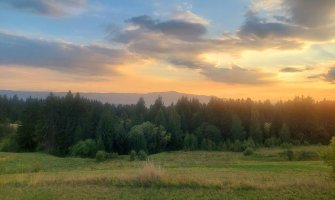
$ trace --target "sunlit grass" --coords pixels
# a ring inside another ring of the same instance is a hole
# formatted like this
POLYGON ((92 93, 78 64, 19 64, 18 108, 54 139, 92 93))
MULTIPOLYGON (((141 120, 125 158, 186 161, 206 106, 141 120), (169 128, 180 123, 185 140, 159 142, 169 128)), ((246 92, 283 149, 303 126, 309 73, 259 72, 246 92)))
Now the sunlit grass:
MULTIPOLYGON (((125 199, 144 199, 150 194, 155 199, 164 199, 161 197, 176 199, 186 198, 195 199, 199 197, 203 198, 205 194, 209 194, 208 199, 221 199, 226 196, 232 199, 246 198, 263 199, 267 196, 275 199, 300 198, 326 199, 335 195, 335 187, 334 180, 330 178, 330 169, 319 160, 297 161, 286 161, 278 154, 284 149, 277 148, 273 149, 258 149, 252 157, 245 157, 242 153, 220 152, 177 152, 163 153, 150 156, 148 161, 139 161, 129 162, 127 155, 114 160, 98 163, 93 159, 67 158, 58 158, 46 154, 34 153, 0 153, 0 199, 18 199, 22 198, 45 199, 46 194, 55 199, 72 199, 99 198, 103 199, 109 197, 125 199), (136 198, 132 193, 143 192, 136 198), (104 191, 109 191, 109 196, 105 194, 99 194, 104 191), (147 189, 144 193, 143 187, 147 189)), ((295 147, 293 151, 315 151, 321 147, 295 147)))

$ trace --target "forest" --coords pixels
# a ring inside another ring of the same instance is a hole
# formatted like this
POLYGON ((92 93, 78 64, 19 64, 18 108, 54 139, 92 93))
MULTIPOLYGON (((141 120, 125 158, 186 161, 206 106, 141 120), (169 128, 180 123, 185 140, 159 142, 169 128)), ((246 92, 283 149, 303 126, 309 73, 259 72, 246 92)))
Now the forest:
POLYGON ((51 94, 45 99, 38 99, 30 98, 23 100, 16 97, 0 96, 0 150, 12 152, 44 152, 59 156, 66 156, 71 155, 83 157, 94 157, 97 151, 105 151, 109 153, 128 154, 132 151, 143 151, 149 154, 167 151, 184 150, 232 151, 241 152, 248 148, 266 147, 289 145, 328 144, 331 138, 335 133, 335 101, 324 100, 316 101, 309 97, 297 97, 291 100, 272 103, 268 101, 254 101, 250 99, 225 99, 213 98, 206 104, 200 103, 197 99, 181 98, 175 104, 164 105, 162 98, 158 97, 154 104, 148 106, 141 97, 135 105, 113 105, 83 98, 77 93, 68 92, 65 97, 59 97, 51 94))

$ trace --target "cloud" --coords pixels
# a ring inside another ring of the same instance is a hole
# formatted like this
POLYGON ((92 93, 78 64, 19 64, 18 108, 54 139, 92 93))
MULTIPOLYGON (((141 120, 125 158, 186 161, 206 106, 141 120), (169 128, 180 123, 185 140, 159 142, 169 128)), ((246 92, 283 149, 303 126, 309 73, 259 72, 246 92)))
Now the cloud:
POLYGON ((335 67, 333 67, 329 69, 328 73, 324 74, 324 76, 325 80, 331 82, 331 83, 335 83, 335 67))
MULTIPOLYGON (((306 22, 302 20, 304 13, 300 13, 301 9, 310 9, 316 3, 311 3, 310 0, 274 0, 268 1, 262 0, 255 1, 245 15, 245 21, 235 33, 226 33, 220 36, 215 37, 208 34, 209 22, 201 17, 187 10, 179 10, 169 19, 161 20, 145 15, 134 17, 126 20, 124 27, 117 31, 114 30, 109 32, 109 41, 120 43, 131 52, 137 55, 169 63, 177 67, 195 69, 213 81, 232 83, 251 84, 266 83, 273 82, 273 74, 264 73, 258 70, 248 70, 240 67, 224 68, 215 64, 205 61, 201 55, 205 53, 214 53, 218 52, 238 56, 244 51, 254 50, 257 51, 271 49, 289 50, 290 49, 300 49, 304 47, 308 44, 329 41, 335 39, 335 26, 330 19, 333 15, 328 8, 321 6, 327 20, 323 17, 316 17, 315 21, 308 20, 306 16, 306 22)), ((300 72, 306 69, 288 68, 281 69, 281 72, 300 72)), ((325 1, 328 7, 335 7, 329 0, 321 0, 325 1)), ((321 12, 317 11, 313 14, 321 15, 321 12)))
POLYGON ((304 70, 305 69, 301 69, 292 67, 288 67, 281 69, 280 72, 291 73, 299 72, 303 72, 304 70))
MULTIPOLYGON (((205 38, 207 34, 207 25, 200 23, 202 22, 196 23, 197 17, 193 16, 182 19, 178 15, 179 19, 171 19, 163 21, 155 19, 147 15, 135 17, 126 20, 126 23, 122 30, 116 31, 115 29, 107 30, 109 34, 108 40, 113 43, 115 42, 123 44, 128 50, 136 54, 149 58, 160 60, 183 67, 194 68, 199 68, 199 64, 200 60, 197 58, 202 52, 213 49, 214 42, 205 38), (188 18, 192 22, 186 21, 188 18)), ((195 15, 189 13, 185 15, 195 15)))
POLYGON ((334 25, 335 9, 335 0, 316 0, 318 1, 312 0, 284 0, 283 3, 283 7, 290 16, 290 21, 295 24, 301 25, 307 27, 311 27, 313 28, 325 26, 334 25))
POLYGON ((271 79, 274 75, 270 73, 266 73, 255 70, 251 70, 245 69, 235 65, 234 65, 230 68, 205 68, 201 73, 203 74, 210 79, 217 82, 221 82, 233 84, 264 84, 274 82, 271 79))
POLYGON ((84 8, 86 4, 86 0, 2 0, 0 3, 6 4, 7 5, 15 9, 40 15, 51 16, 56 16, 56 17, 74 13, 76 10, 84 8))
POLYGON ((253 2, 245 16, 245 21, 244 23, 237 32, 237 36, 239 37, 246 48, 255 49, 259 46, 266 48, 289 49, 298 49, 310 42, 320 42, 329 41, 335 39, 335 26, 334 22, 335 16, 335 1, 331 0, 322 0, 318 1, 312 0, 273 0, 269 1, 261 0, 253 2))
POLYGON ((313 75, 308 77, 310 79, 320 79, 328 82, 333 83, 335 84, 335 67, 331 67, 331 69, 330 67, 327 73, 313 75))
POLYGON ((274 17, 279 20, 284 22, 288 22, 297 25, 314 28, 324 26, 328 26, 334 24, 334 20, 335 14, 334 15, 335 7, 335 1, 331 0, 254 0, 249 7, 249 11, 256 13, 266 12, 268 14, 275 14, 274 17))
POLYGON ((259 12, 264 11, 271 12, 278 11, 280 8, 283 1, 284 0, 255 0, 253 1, 252 1, 249 7, 249 11, 250 10, 253 12, 259 12))
POLYGON ((126 21, 125 27, 116 33, 114 28, 110 32, 109 40, 112 42, 117 42, 122 44, 131 52, 141 56, 169 63, 177 67, 193 69, 198 71, 209 79, 218 82, 248 84, 270 83, 268 79, 270 75, 256 70, 247 70, 237 66, 231 68, 216 68, 213 63, 206 62, 201 57, 202 53, 221 52, 233 53, 239 51, 247 46, 251 46, 252 44, 235 37, 217 38, 212 38, 208 36, 207 31, 208 24, 193 14, 187 13, 188 17, 179 17, 184 15, 179 12, 178 18, 164 21, 158 20, 146 15, 142 16, 134 17, 126 21))
POLYGON ((25 37, 0 33, 0 65, 14 65, 47 68, 59 71, 64 71, 85 74, 100 74, 110 72, 109 65, 115 65, 123 63, 126 58, 131 61, 131 58, 125 51, 116 49, 111 49, 92 45, 82 46, 60 42, 49 41, 45 40, 27 38, 25 37))
POLYGON ((196 24, 208 25, 209 24, 208 20, 197 15, 193 13, 189 10, 181 10, 179 9, 174 12, 172 17, 177 20, 187 21, 188 22, 196 24))
POLYGON ((207 31, 206 27, 202 24, 178 19, 169 20, 161 22, 162 21, 152 19, 150 16, 145 15, 143 16, 135 17, 125 21, 129 24, 134 26, 138 26, 139 29, 146 29, 150 31, 159 32, 165 35, 173 36, 176 37, 187 40, 188 39, 198 38, 204 35, 207 31))

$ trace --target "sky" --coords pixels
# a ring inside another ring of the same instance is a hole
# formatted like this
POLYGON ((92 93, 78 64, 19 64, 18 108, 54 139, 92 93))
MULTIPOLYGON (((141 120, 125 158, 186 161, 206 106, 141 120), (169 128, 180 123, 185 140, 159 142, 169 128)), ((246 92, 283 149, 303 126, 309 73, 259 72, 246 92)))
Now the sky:
POLYGON ((106 93, 110 92, 139 93, 170 91, 194 94, 212 95, 224 98, 251 98, 257 100, 288 100, 301 95, 310 96, 318 100, 327 99, 335 99, 335 0, 172 0, 0 0, 0 89, 5 90, 97 92, 106 93))

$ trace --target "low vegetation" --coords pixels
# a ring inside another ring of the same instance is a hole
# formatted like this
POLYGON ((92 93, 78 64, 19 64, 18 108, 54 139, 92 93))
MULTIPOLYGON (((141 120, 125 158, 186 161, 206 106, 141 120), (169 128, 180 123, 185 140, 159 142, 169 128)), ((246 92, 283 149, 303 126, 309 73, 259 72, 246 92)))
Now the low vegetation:
POLYGON ((332 167, 334 178, 335 176, 335 137, 333 137, 330 144, 328 148, 323 151, 321 151, 321 157, 326 164, 331 167, 332 167))
MULTIPOLYGON (((0 195, 1 199, 118 199, 147 199, 149 196, 154 199, 291 199, 331 199, 335 194, 335 188, 334 181, 331 177, 332 168, 326 165, 318 159, 307 158, 302 161, 295 157, 291 162, 287 157, 280 156, 284 149, 279 148, 257 148, 250 156, 245 156, 240 152, 194 151, 165 152, 148 156, 148 161, 142 161, 137 158, 137 152, 135 161, 129 161, 129 156, 120 156, 100 162, 90 158, 75 158, 71 157, 61 158, 41 153, 0 153, 0 195)), ((326 146, 295 146, 291 148, 295 156, 302 152, 316 152, 326 151, 326 146)), ((106 155, 106 152, 99 151, 98 154, 106 155)))

